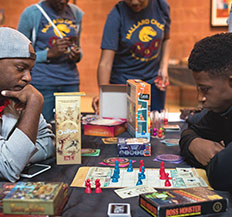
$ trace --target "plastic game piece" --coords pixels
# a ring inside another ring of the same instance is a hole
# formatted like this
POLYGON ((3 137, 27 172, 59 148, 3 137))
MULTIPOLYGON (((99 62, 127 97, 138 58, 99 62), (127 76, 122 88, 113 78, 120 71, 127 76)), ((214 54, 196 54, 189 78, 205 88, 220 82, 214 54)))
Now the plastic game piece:
POLYGON ((129 160, 129 165, 127 171, 128 172, 133 172, 132 160, 129 160))
POLYGON ((165 187, 170 187, 171 185, 171 184, 169 180, 170 179, 172 178, 170 178, 168 173, 166 173, 166 176, 165 187))
POLYGON ((160 166, 160 170, 159 171, 160 175, 160 179, 163 180, 167 179, 166 178, 165 168, 164 161, 161 161, 160 166))
POLYGON ((101 184, 100 183, 100 179, 96 179, 95 182, 95 193, 102 193, 102 189, 100 188, 101 184))
POLYGON ((138 173, 138 180, 136 184, 136 186, 144 184, 142 182, 141 173, 138 173))
POLYGON ((113 176, 112 179, 113 184, 114 183, 118 182, 118 178, 113 176))
POLYGON ((118 172, 120 170, 115 169, 114 172, 114 173, 112 177, 113 178, 118 178, 116 179, 120 178, 120 176, 118 172))
POLYGON ((85 182, 86 190, 85 188, 85 193, 89 194, 92 193, 91 188, 90 178, 89 180, 88 178, 85 182))
POLYGON ((142 166, 141 177, 141 179, 145 179, 146 177, 145 172, 144 174, 145 170, 145 168, 146 167, 142 166))
POLYGON ((153 128, 153 136, 157 136, 157 129, 155 128, 153 128))
POLYGON ((140 166, 139 170, 141 173, 142 169, 142 166, 144 166, 144 164, 143 160, 140 160, 140 166))

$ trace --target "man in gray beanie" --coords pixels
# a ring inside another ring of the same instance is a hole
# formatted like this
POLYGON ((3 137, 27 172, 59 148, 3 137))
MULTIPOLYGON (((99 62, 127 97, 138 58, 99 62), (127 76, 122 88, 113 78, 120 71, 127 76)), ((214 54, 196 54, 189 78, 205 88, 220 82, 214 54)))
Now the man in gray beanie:
POLYGON ((41 115, 44 100, 42 95, 30 84, 31 78, 30 72, 34 64, 35 58, 36 56, 30 41, 22 34, 16 30, 5 27, 0 27, 0 146, 1 150, 0 155, 0 179, 6 179, 12 182, 14 182, 19 179, 21 173, 27 164, 40 161, 52 156, 54 152, 54 148, 52 139, 53 135, 46 122, 41 115))

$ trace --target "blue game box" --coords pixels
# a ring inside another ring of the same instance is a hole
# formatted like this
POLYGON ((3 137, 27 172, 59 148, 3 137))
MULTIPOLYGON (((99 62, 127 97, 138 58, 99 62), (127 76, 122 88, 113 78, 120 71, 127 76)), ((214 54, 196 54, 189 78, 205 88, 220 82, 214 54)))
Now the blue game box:
POLYGON ((151 156, 151 144, 147 138, 118 138, 118 154, 120 157, 124 157, 128 156, 133 157, 142 157, 151 156))

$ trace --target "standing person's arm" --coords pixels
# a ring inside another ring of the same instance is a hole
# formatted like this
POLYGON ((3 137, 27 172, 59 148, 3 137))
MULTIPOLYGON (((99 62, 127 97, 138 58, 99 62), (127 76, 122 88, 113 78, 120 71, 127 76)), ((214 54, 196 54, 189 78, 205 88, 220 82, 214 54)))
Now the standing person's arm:
POLYGON ((115 51, 111 50, 102 50, 100 59, 97 72, 98 83, 99 87, 101 85, 109 84, 110 82, 110 77, 112 69, 113 61, 114 61, 115 51))
POLYGON ((171 43, 169 38, 163 41, 162 48, 162 54, 161 59, 160 66, 158 74, 162 76, 164 84, 166 82, 170 83, 169 82, 168 71, 168 64, 170 53, 171 47, 171 43))

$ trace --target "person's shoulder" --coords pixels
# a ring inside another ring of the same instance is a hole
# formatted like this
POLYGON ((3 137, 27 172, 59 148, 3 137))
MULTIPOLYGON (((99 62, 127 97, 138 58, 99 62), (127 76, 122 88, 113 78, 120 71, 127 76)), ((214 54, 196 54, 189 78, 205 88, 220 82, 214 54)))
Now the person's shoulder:
POLYGON ((77 13, 84 14, 83 10, 81 8, 74 4, 70 3, 68 4, 73 11, 75 11, 75 13, 77 13))
POLYGON ((23 12, 25 15, 25 13, 28 14, 34 14, 37 10, 38 12, 38 9, 34 3, 33 5, 31 5, 25 8, 23 12))

